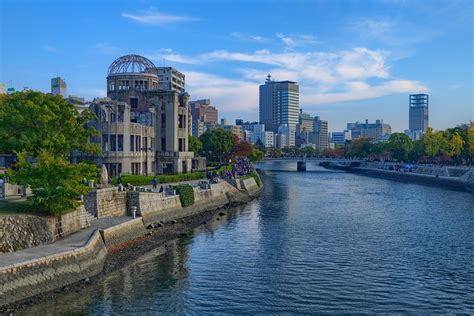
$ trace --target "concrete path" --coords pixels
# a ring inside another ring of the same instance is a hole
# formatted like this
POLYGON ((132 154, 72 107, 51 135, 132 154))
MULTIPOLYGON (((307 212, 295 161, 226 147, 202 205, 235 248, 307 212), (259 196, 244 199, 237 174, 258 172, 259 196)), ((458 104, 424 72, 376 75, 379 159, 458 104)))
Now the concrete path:
POLYGON ((14 264, 21 263, 51 255, 57 254, 84 246, 95 231, 99 229, 103 229, 123 223, 133 219, 129 216, 124 217, 106 218, 98 219, 93 221, 91 227, 86 228, 56 241, 52 243, 38 246, 14 252, 4 253, 0 253, 0 268, 14 264))

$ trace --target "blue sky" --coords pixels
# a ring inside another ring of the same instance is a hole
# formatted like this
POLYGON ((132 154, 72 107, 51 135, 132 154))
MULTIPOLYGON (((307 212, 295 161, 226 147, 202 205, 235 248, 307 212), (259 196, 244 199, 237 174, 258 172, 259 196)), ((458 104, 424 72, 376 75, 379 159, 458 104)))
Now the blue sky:
POLYGON ((258 121, 258 88, 269 72, 275 80, 294 80, 300 83, 300 105, 305 111, 328 120, 330 131, 342 130, 347 122, 382 119, 395 130, 402 131, 408 127, 408 97, 410 93, 426 92, 430 94, 430 125, 436 129, 442 129, 473 120, 473 1, 406 1, 402 0, 356 1, 70 1, 38 1, 4 0, 0 3, 1 44, 0 49, 0 82, 21 89, 25 86, 48 93, 51 77, 58 75, 66 79, 69 93, 90 99, 105 95, 105 79, 108 66, 121 55, 135 53, 148 57, 158 66, 164 65, 175 67, 186 74, 186 87, 192 99, 209 98, 220 111, 219 116, 232 120, 239 118, 258 121))

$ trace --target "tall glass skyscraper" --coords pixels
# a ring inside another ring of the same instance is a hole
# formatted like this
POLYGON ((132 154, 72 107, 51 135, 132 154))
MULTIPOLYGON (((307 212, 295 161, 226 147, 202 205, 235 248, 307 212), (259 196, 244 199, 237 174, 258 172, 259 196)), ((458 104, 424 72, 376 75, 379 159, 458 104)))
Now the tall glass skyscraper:
POLYGON ((299 87, 297 83, 292 81, 273 81, 269 74, 264 84, 260 85, 259 94, 259 119, 261 124, 265 124, 265 130, 277 133, 279 126, 285 124, 289 127, 295 128, 299 120, 299 87))
POLYGON ((427 94, 413 94, 409 96, 409 130, 414 131, 421 131, 425 132, 429 125, 429 98, 427 94))

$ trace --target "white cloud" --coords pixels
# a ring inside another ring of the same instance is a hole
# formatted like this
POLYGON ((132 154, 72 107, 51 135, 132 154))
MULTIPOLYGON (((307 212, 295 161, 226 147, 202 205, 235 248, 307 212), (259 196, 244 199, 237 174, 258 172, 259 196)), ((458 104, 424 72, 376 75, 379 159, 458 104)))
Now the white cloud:
POLYGON ((344 85, 345 90, 340 92, 324 92, 301 94, 301 103, 313 105, 352 101, 371 99, 393 94, 400 93, 428 92, 428 88, 419 82, 418 81, 402 80, 390 80, 379 84, 373 85, 369 85, 368 83, 359 81, 348 82, 344 85))
POLYGON ((304 34, 292 35, 286 35, 282 33, 277 33, 275 37, 279 38, 286 47, 291 50, 294 49, 299 46, 304 46, 312 44, 321 44, 322 42, 317 40, 313 35, 304 34))
POLYGON ((230 34, 230 37, 234 38, 234 39, 242 41, 259 42, 264 42, 268 40, 265 37, 257 35, 246 34, 238 32, 234 32, 230 34))
POLYGON ((187 71, 186 73, 186 83, 192 99, 209 98, 212 100, 213 105, 217 106, 219 110, 225 112, 240 111, 245 112, 256 111, 258 108, 258 83, 231 79, 206 73, 187 71))
POLYGON ((152 10, 154 11, 143 12, 139 14, 135 14, 124 12, 121 15, 126 18, 139 23, 153 25, 161 25, 180 22, 193 21, 197 20, 196 18, 185 16, 172 15, 159 12, 160 11, 152 10))
POLYGON ((242 79, 238 80, 213 75, 201 72, 186 72, 186 79, 192 98, 212 98, 217 100, 219 106, 228 111, 237 109, 254 110, 258 107, 258 85, 263 82, 269 72, 274 80, 290 80, 297 81, 300 85, 301 104, 305 106, 375 98, 396 93, 426 92, 428 88, 418 81, 391 78, 387 62, 390 52, 383 50, 372 50, 361 47, 347 50, 329 52, 319 51, 274 53, 268 50, 260 50, 253 52, 234 52, 223 50, 218 50, 194 56, 185 56, 169 50, 163 56, 168 60, 180 63, 196 65, 204 69, 207 65, 223 62, 229 67, 229 73, 239 73, 242 79))

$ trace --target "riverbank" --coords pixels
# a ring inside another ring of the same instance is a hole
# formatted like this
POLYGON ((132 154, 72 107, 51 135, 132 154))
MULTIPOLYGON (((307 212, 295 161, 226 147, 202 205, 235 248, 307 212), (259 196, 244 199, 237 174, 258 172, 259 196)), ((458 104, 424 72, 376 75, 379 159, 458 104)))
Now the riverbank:
POLYGON ((437 166, 419 166, 423 173, 419 172, 404 172, 394 170, 394 163, 386 163, 364 162, 338 163, 324 162, 319 165, 325 168, 335 170, 340 170, 366 176, 388 179, 396 181, 426 185, 461 191, 474 192, 474 178, 472 168, 458 169, 454 168, 451 172, 447 167, 442 168, 437 166))
POLYGON ((138 201, 138 212, 141 217, 98 229, 93 227, 64 238, 61 242, 68 246, 58 248, 56 243, 40 246, 49 249, 48 256, 33 256, 34 248, 0 255, 0 312, 15 311, 65 292, 82 290, 95 279, 99 279, 106 274, 126 266, 138 256, 159 247, 166 247, 167 242, 189 232, 189 230, 213 220, 213 216, 221 217, 226 213, 223 208, 248 202, 260 194, 262 190, 253 178, 236 181, 237 185, 232 185, 224 180, 207 190, 194 189, 196 201, 194 205, 182 208, 178 198, 161 199, 161 206, 157 194, 141 192, 129 197, 129 201, 138 201))

